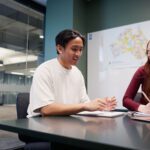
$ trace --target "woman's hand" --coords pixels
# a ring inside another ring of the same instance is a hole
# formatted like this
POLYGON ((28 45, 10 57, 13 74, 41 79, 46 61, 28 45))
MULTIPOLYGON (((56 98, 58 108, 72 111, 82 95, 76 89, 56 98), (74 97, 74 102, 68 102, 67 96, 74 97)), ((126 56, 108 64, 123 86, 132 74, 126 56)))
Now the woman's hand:
POLYGON ((150 103, 146 104, 148 105, 140 105, 138 109, 139 112, 147 113, 150 114, 150 103))

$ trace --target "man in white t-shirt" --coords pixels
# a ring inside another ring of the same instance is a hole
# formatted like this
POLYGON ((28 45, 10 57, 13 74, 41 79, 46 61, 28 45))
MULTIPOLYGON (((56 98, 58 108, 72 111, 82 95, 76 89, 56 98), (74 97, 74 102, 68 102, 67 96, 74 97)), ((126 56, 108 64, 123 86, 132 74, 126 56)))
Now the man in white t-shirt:
POLYGON ((30 101, 28 109, 28 117, 40 115, 44 116, 59 115, 69 115, 77 113, 81 111, 86 111, 107 110, 113 110, 116 106, 116 101, 115 97, 109 98, 97 98, 93 100, 89 100, 87 95, 83 76, 79 69, 75 66, 79 59, 82 54, 85 43, 85 39, 78 31, 72 30, 67 29, 60 32, 56 37, 56 46, 58 57, 45 62, 38 67, 34 75, 30 93, 30 101))

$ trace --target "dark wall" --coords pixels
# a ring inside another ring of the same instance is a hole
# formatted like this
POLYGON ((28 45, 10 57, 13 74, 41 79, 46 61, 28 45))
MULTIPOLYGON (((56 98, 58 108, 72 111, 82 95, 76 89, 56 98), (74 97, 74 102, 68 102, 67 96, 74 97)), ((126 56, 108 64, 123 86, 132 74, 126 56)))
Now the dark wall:
MULTIPOLYGON (((86 38, 87 33, 86 24, 86 3, 87 5, 86 1, 82 0, 74 0, 73 10, 74 8, 73 15, 73 28, 81 32, 86 38)), ((87 72, 87 50, 86 45, 83 52, 83 53, 79 62, 77 66, 78 66, 78 67, 82 72, 86 82, 87 78, 86 80, 87 74, 86 76, 87 72)))
POLYGON ((150 19, 150 1, 148 0, 89 0, 87 4, 87 13, 86 17, 87 25, 87 32, 90 32, 97 31, 109 28, 116 27, 129 24, 135 23, 148 20, 150 19))

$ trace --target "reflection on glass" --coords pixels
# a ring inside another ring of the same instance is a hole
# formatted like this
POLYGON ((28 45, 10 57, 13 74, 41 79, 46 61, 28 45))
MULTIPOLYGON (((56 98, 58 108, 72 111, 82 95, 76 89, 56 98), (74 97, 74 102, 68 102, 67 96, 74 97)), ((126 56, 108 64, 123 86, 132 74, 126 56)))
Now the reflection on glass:
POLYGON ((29 92, 31 83, 32 81, 32 77, 36 68, 39 64, 43 62, 43 38, 39 37, 43 34, 43 22, 44 14, 36 11, 26 6, 11 0, 12 1, 1 0, 0 3, 0 60, 0 105, 5 104, 16 104, 16 97, 19 92, 29 92))

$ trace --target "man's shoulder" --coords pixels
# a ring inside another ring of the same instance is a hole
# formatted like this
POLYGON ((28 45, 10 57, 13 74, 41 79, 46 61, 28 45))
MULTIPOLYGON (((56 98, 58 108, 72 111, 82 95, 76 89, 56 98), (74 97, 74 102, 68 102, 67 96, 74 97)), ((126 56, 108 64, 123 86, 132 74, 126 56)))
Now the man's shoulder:
POLYGON ((57 61, 57 59, 55 58, 44 62, 37 67, 37 69, 47 68, 51 68, 48 66, 53 66, 57 61))
POLYGON ((56 59, 52 59, 47 61, 46 61, 41 64, 36 68, 35 73, 36 74, 41 75, 42 74, 46 74, 50 72, 51 72, 52 68, 56 65, 53 64, 56 64, 57 60, 56 59))
POLYGON ((48 60, 42 63, 40 66, 44 66, 49 64, 53 64, 57 62, 57 58, 53 58, 53 59, 48 60))

